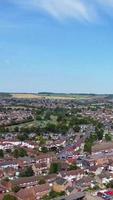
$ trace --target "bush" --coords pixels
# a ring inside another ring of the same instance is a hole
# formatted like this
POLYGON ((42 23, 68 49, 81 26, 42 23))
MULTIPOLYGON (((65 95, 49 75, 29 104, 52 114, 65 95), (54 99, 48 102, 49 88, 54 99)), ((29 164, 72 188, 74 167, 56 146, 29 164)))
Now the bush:
POLYGON ((16 200, 18 199, 14 196, 9 194, 6 194, 3 198, 3 200, 16 200))

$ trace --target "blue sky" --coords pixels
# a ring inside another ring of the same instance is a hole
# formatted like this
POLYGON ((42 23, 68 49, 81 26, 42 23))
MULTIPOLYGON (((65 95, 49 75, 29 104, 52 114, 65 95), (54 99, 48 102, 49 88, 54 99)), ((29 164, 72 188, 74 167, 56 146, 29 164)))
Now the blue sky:
POLYGON ((109 93, 113 93, 113 13, 113 0, 37 0, 0 0, 0 76, 0 91, 13 92, 38 92, 42 91, 61 92, 68 92, 109 93))

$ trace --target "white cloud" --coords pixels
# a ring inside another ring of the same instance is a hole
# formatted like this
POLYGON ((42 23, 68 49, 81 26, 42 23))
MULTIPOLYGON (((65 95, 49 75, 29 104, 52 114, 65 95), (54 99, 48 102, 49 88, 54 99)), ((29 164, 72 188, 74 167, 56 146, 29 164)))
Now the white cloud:
POLYGON ((76 18, 76 19, 89 21, 93 19, 93 15, 92 15, 88 5, 86 5, 86 4, 82 2, 84 1, 76 0, 39 0, 37 6, 38 6, 42 9, 43 9, 55 17, 59 19, 76 18))
POLYGON ((106 9, 106 7, 113 9, 113 0, 9 0, 9 1, 19 5, 27 9, 34 9, 41 10, 60 20, 63 20, 71 18, 74 19, 85 21, 92 21, 96 20, 99 16, 98 9, 104 8, 104 13, 106 9))

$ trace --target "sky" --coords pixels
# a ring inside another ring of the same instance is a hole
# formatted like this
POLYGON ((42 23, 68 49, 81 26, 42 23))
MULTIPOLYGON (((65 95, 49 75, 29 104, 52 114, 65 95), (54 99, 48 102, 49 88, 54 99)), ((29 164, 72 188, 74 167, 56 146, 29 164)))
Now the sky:
POLYGON ((54 92, 77 93, 113 93, 113 0, 0 0, 0 92, 54 92))

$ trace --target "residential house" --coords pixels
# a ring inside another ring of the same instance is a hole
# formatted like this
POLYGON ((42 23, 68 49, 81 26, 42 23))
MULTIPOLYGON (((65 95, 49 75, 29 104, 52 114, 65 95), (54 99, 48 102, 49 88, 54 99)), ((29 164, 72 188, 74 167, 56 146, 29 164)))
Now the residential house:
POLYGON ((85 174, 85 171, 81 169, 78 169, 76 170, 67 171, 63 172, 65 171, 60 172, 61 177, 65 178, 66 180, 70 181, 74 179, 78 180, 82 178, 85 174))
POLYGON ((32 167, 33 170, 36 176, 38 175, 45 174, 48 172, 48 168, 46 163, 35 163, 37 164, 33 164, 32 167))
POLYGON ((52 186, 53 191, 58 192, 62 192, 66 190, 70 185, 71 187, 71 183, 69 183, 66 179, 59 177, 58 177, 53 184, 53 188, 52 186))
POLYGON ((42 184, 44 185, 39 185, 24 189, 22 189, 18 192, 17 192, 16 196, 22 200, 37 200, 41 199, 41 198, 49 193, 50 189, 50 188, 49 184, 42 184))
POLYGON ((55 154, 49 153, 47 154, 40 154, 40 155, 36 157, 36 163, 37 163, 43 164, 41 163, 46 164, 47 168, 50 168, 51 163, 56 159, 56 158, 55 154))
POLYGON ((9 182, 4 183, 4 184, 7 188, 7 189, 11 190, 14 186, 19 186, 21 188, 25 188, 33 186, 36 186, 38 183, 38 178, 35 176, 31 176, 33 177, 28 177, 20 178, 8 181, 9 182))

